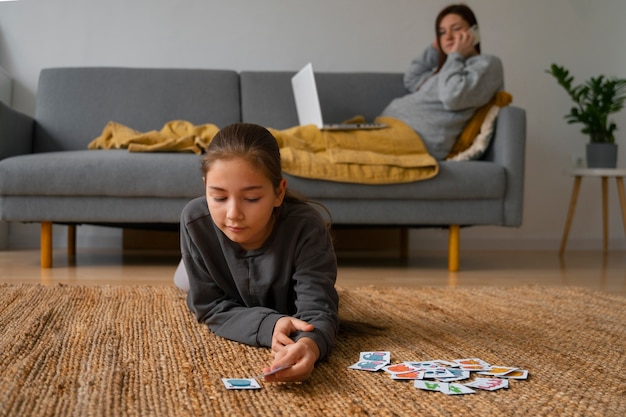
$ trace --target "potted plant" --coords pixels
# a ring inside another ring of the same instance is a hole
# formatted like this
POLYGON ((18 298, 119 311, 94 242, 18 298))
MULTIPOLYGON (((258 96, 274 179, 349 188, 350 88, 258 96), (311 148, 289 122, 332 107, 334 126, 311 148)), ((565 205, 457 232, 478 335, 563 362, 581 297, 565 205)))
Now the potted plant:
POLYGON ((574 77, 564 67, 553 64, 546 72, 555 77, 559 85, 564 88, 575 104, 565 117, 568 123, 583 123, 582 133, 589 135, 590 141, 587 145, 587 167, 592 168, 615 168, 617 160, 617 147, 615 140, 614 133, 617 129, 616 124, 609 119, 609 115, 622 109, 626 100, 626 79, 623 79, 601 75, 591 78, 582 84, 573 86, 574 77))

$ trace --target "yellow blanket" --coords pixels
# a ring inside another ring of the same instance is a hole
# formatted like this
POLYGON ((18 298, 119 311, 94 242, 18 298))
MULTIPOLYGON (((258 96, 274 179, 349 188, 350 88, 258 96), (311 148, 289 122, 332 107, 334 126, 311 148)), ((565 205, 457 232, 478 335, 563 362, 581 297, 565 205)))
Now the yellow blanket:
MULTIPOLYGON (((437 161, 429 155, 419 135, 405 123, 393 118, 380 117, 375 121, 388 124, 387 128, 377 130, 323 131, 312 125, 293 127, 285 130, 269 129, 276 139, 280 148, 282 167, 285 173, 301 177, 342 182, 376 184, 398 183, 422 180, 434 177, 438 172, 439 167, 437 161)), ((206 148, 219 128, 213 124, 195 125, 185 121, 173 121, 166 124, 161 130, 142 133, 115 122, 109 122, 100 136, 89 144, 88 149, 127 149, 132 152, 172 151, 201 153, 206 148)))
POLYGON ((211 140, 220 129, 213 124, 195 125, 187 121, 175 120, 165 124, 160 131, 139 132, 124 125, 114 122, 109 122, 105 127, 101 135, 89 143, 88 149, 127 149, 131 152, 191 152, 199 154, 207 147, 211 140))

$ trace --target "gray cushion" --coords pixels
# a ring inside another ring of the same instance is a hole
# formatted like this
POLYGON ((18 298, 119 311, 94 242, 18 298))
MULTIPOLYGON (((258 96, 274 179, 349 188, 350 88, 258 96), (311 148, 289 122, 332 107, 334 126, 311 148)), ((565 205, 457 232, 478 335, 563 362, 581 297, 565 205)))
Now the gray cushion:
POLYGON ((185 205, 189 202, 188 198, 141 197, 131 198, 127 197, 61 196, 9 196, 0 198, 0 218, 11 221, 37 222, 44 221, 51 221, 61 223, 111 224, 115 225, 126 224, 153 224, 157 223, 175 224, 180 222, 180 214, 185 205))
POLYGON ((199 156, 191 153, 132 153, 125 150, 82 150, 22 155, 0 161, 0 195, 80 196, 151 197, 183 197, 191 199, 204 193, 199 156))
MULTIPOLYGON (((0 195, 96 196, 137 197, 151 196, 192 198, 204 193, 201 178, 199 156, 185 153, 134 153, 123 150, 85 150, 24 155, 0 161, 0 195), (33 167, 37 167, 37 179, 33 179, 33 167)), ((469 199, 503 198, 505 188, 505 175, 503 166, 488 162, 441 162, 439 174, 432 179, 403 184, 373 185, 319 181, 286 175, 290 187, 313 199, 324 199, 367 198, 388 200, 469 199)))
POLYGON ((301 192, 311 199, 344 199, 348 198, 359 199, 374 199, 406 201, 411 200, 432 200, 443 199, 452 200, 475 199, 492 199, 503 198, 506 188, 506 178, 504 166, 485 161, 457 162, 440 162, 440 170, 437 176, 431 179, 403 184, 396 184, 374 185, 320 181, 286 175, 289 187, 301 192))
MULTIPOLYGON (((402 75, 398 73, 366 73, 362 72, 344 73, 319 72, 315 74, 320 103, 325 123, 341 122, 356 115, 362 115, 369 121, 377 117, 393 98, 406 94, 402 81, 402 75)), ((278 72, 248 71, 240 73, 242 101, 242 121, 280 129, 295 126, 298 122, 291 82, 294 72, 278 72)))
POLYGON ((120 68, 50 68, 41 70, 37 95, 34 152, 86 149, 88 142, 99 135, 109 121, 115 121, 140 131, 158 130, 168 121, 179 119, 186 120, 196 124, 213 123, 221 127, 241 120, 240 108, 239 77, 236 71, 223 70, 120 68))

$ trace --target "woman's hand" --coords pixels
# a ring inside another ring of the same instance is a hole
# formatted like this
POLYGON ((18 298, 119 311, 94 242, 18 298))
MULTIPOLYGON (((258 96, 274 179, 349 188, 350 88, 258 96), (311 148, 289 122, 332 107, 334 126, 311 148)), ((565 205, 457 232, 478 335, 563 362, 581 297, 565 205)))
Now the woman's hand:
POLYGON ((279 367, 289 365, 294 365, 289 368, 265 377, 265 382, 299 382, 308 379, 314 370, 315 364, 319 358, 320 352, 316 343, 311 338, 303 337, 296 342, 283 346, 277 351, 273 351, 274 357, 274 361, 270 367, 264 369, 263 372, 268 372, 279 367))
POLYGON ((465 31, 461 30, 455 36, 455 40, 450 52, 458 52, 465 58, 475 55, 478 55, 474 45, 474 34, 469 30, 465 31))

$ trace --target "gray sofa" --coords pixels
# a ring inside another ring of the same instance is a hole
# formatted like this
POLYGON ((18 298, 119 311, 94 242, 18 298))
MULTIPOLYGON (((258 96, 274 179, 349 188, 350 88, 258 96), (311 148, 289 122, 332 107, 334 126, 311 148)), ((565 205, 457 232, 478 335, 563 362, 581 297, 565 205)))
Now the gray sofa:
MULTIPOLYGON (((140 131, 159 129, 168 121, 182 119, 196 124, 213 123, 221 127, 241 120, 279 129, 297 125, 297 117, 290 84, 291 72, 236 71, 205 69, 92 68, 50 68, 41 71, 37 93, 35 117, 31 117, 0 103, 0 221, 41 223, 42 268, 52 267, 52 223, 69 225, 68 252, 73 256, 75 249, 75 225, 88 224, 120 227, 177 228, 181 210, 188 201, 204 193, 199 168, 199 155, 177 153, 131 153, 124 150, 87 150, 87 144, 101 133, 108 121, 116 121, 140 131)), ((441 162, 439 174, 433 179, 406 184, 374 185, 329 182, 286 175, 290 187, 330 208, 335 226, 445 227, 450 229, 449 270, 459 269, 459 231, 462 226, 486 225, 519 226, 522 220, 525 144, 525 110, 509 105, 499 113, 491 146, 482 161, 441 162)), ((371 121, 390 100, 405 93, 400 73, 317 73, 316 77, 325 121, 338 122, 359 114, 371 121)))

